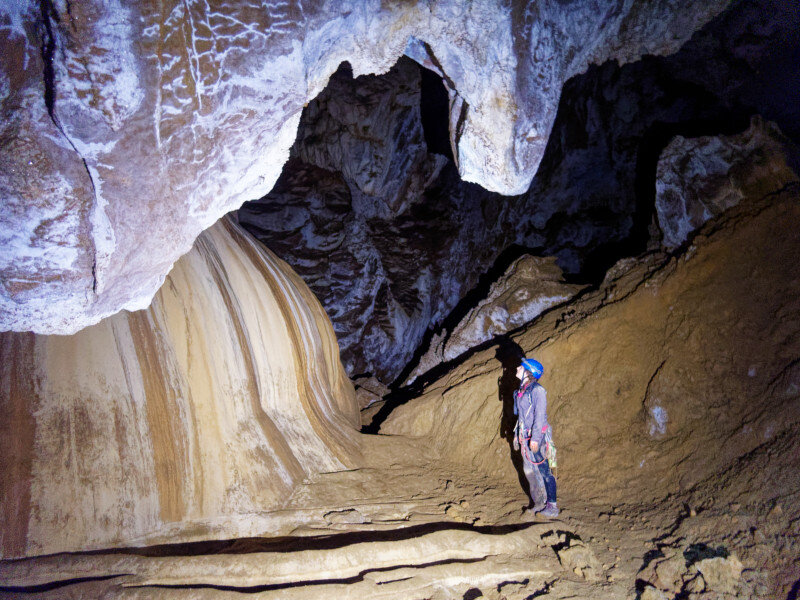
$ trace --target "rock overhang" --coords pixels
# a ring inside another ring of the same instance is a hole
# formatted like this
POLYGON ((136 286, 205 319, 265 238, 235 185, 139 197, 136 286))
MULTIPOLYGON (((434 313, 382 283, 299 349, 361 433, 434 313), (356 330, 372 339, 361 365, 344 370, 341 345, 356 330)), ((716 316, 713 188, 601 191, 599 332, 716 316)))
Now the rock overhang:
POLYGON ((553 121, 563 81, 592 63, 612 58, 625 61, 647 53, 673 52, 696 29, 728 5, 722 0, 697 6, 683 0, 632 6, 619 0, 607 0, 597 5, 487 2, 387 5, 373 3, 300 5, 286 1, 268 10, 244 3, 223 11, 176 2, 163 5, 89 2, 66 10, 52 3, 18 3, 0 8, 5 53, 3 115, 0 187, 3 191, 1 330, 71 334, 120 310, 146 307, 176 260, 188 251, 197 235, 225 213, 272 189, 292 144, 303 105, 319 92, 342 61, 349 61, 355 74, 385 72, 417 39, 428 58, 441 72, 449 88, 451 136, 461 177, 507 195, 526 191, 541 159, 553 121))

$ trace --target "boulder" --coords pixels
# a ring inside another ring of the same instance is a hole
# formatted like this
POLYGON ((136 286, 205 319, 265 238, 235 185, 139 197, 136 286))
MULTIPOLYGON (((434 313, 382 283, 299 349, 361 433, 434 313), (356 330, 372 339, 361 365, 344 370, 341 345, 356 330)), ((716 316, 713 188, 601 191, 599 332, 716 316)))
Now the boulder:
POLYGON ((558 558, 563 568, 572 572, 587 580, 592 582, 599 581, 603 573, 601 565, 592 550, 582 542, 578 541, 573 541, 567 546, 557 551, 558 558))
POLYGON ((675 137, 664 150, 659 159, 656 178, 656 211, 664 248, 673 249, 683 243, 690 234, 711 218, 734 206, 747 197, 759 198, 782 189, 789 183, 800 181, 800 150, 780 132, 777 126, 756 116, 751 121, 750 127, 741 134, 729 136, 706 136, 694 138, 675 137))
POLYGON ((707 589, 711 591, 729 594, 735 594, 741 575, 743 569, 743 565, 736 556, 731 555, 727 557, 719 557, 707 558, 699 561, 694 565, 700 573, 701 573, 707 589))
POLYGON ((538 315, 552 307, 569 300, 586 287, 566 283, 554 257, 538 257, 523 255, 512 263, 491 286, 485 298, 478 301, 452 330, 440 332, 434 336, 430 349, 420 358, 418 366, 412 371, 408 383, 440 363, 449 361, 487 341, 516 329, 535 319, 538 315))

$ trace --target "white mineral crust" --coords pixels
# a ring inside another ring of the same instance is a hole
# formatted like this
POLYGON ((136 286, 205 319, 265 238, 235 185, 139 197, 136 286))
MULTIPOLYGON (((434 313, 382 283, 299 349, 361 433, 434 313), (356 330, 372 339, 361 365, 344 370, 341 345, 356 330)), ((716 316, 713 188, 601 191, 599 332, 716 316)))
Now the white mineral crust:
POLYGON ((188 251, 197 235, 227 212, 270 191, 288 157, 303 106, 319 92, 342 61, 350 61, 354 74, 386 72, 412 42, 414 58, 433 65, 444 76, 451 98, 451 136, 461 176, 494 191, 513 195, 525 191, 536 171, 552 126, 563 81, 595 62, 635 59, 644 53, 670 53, 728 4, 728 0, 640 2, 629 0, 511 3, 498 0, 384 3, 373 0, 358 2, 240 2, 214 7, 205 2, 97 0, 74 3, 21 1, 0 4, 0 45, 4 58, 0 71, 0 192, 2 215, 0 244, 0 330, 70 334, 116 312, 146 306, 177 259, 188 251))

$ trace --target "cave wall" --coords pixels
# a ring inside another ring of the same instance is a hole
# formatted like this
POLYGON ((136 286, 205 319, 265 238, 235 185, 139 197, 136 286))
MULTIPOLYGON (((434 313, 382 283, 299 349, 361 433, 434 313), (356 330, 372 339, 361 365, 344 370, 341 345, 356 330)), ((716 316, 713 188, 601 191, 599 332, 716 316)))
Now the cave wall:
MULTIPOLYGON (((403 58, 384 75, 355 77, 347 65, 337 71, 321 93, 304 110, 289 160, 270 195, 244 204, 239 213, 242 224, 295 268, 323 303, 332 320, 349 374, 371 374, 388 384, 411 369, 418 346, 443 337, 522 251, 554 256, 573 281, 596 283, 617 259, 644 251, 648 243, 658 247, 660 233, 652 228, 656 191, 656 163, 662 150, 676 133, 689 137, 745 130, 753 113, 762 114, 798 140, 800 65, 800 10, 780 0, 751 2, 736 2, 692 36, 674 55, 650 57, 623 65, 611 60, 566 81, 540 168, 526 193, 507 198, 460 179, 455 163, 447 159, 449 140, 431 139, 431 120, 436 120, 440 136, 448 114, 431 110, 431 81, 438 75, 403 58)), ((440 72, 410 46, 407 55, 440 72)), ((446 77, 438 82, 446 97, 449 84, 446 77)))
POLYGON ((786 225, 800 220, 800 185, 793 183, 764 198, 750 197, 701 228, 689 247, 676 255, 653 253, 619 262, 596 291, 545 315, 497 344, 470 355, 425 388, 423 395, 393 409, 379 431, 384 434, 415 437, 433 456, 515 481, 516 473, 512 464, 513 394, 519 383, 514 375, 520 353, 538 358, 546 367, 541 382, 547 391, 548 414, 558 452, 559 489, 572 497, 586 495, 606 504, 645 502, 690 489, 703 482, 712 487, 731 485, 726 496, 762 502, 795 494, 796 473, 771 473, 768 486, 763 460, 792 460, 792 456, 776 457, 796 438, 800 420, 800 237, 787 234, 786 225))
POLYGON ((2 332, 0 343, 0 454, 4 463, 0 479, 0 549, 3 557, 258 534, 270 530, 258 513, 282 506, 297 483, 312 473, 342 469, 358 462, 357 429, 360 424, 352 385, 341 368, 335 336, 321 305, 294 272, 226 218, 199 236, 191 252, 178 261, 149 308, 135 312, 123 312, 71 336, 2 332))
POLYGON ((532 3, 478 2, 327 2, 229 3, 96 1, 77 3, 27 0, 0 5, 0 47, 5 58, 0 76, 2 229, 0 329, 70 334, 119 310, 145 308, 175 261, 190 248, 196 236, 226 212, 270 191, 289 152, 303 105, 317 94, 340 63, 348 60, 356 74, 384 72, 408 49, 446 75, 450 90, 451 133, 461 176, 498 192, 519 193, 528 187, 546 145, 562 83, 591 63, 614 58, 627 62, 645 53, 673 52, 695 30, 728 4, 725 0, 700 3, 678 0, 632 4, 619 0, 532 3))

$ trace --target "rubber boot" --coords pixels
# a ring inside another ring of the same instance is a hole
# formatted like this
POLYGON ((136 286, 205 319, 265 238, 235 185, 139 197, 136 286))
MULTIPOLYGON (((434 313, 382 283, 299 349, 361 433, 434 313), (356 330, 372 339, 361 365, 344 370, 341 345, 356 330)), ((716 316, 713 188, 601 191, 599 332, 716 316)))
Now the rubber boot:
POLYGON ((544 509, 536 513, 540 516, 547 518, 554 518, 558 516, 560 512, 555 502, 547 502, 544 509))

